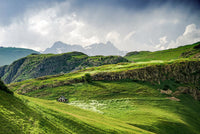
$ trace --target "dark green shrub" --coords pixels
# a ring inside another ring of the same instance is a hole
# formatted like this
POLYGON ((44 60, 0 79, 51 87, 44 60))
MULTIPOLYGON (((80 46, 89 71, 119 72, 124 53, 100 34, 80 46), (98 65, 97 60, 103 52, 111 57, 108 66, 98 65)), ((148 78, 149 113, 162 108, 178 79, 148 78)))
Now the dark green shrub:
POLYGON ((86 82, 90 82, 88 83, 92 82, 92 78, 90 74, 91 73, 86 73, 84 76, 85 83, 86 82))

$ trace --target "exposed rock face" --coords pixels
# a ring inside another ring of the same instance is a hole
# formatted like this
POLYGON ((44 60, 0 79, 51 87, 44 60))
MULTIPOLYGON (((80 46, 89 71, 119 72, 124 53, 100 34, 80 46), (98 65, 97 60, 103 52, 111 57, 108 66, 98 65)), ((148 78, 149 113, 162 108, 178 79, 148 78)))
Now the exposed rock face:
POLYGON ((160 90, 160 94, 161 93, 169 95, 172 94, 172 90, 168 89, 169 90, 160 90))
MULTIPOLYGON (((176 63, 165 65, 161 65, 151 66, 139 69, 131 70, 120 72, 109 72, 99 73, 92 76, 93 81, 94 80, 105 80, 109 81, 125 79, 129 79, 143 81, 147 81, 152 83, 156 83, 160 84, 161 81, 170 80, 172 80, 180 83, 197 85, 195 86, 200 87, 200 61, 186 61, 184 62, 176 63)), ((177 95, 183 93, 189 94, 193 96, 195 100, 200 100, 200 92, 198 88, 185 87, 181 87, 172 95, 177 95)), ((171 89, 168 93, 168 91, 163 91, 163 92, 171 94, 171 89)))
POLYGON ((148 81, 154 83, 160 83, 160 81, 171 80, 173 80, 177 82, 184 83, 200 84, 200 61, 186 61, 184 62, 176 63, 165 65, 159 65, 151 66, 143 68, 131 70, 124 71, 122 72, 104 72, 93 75, 93 80, 109 80, 107 81, 115 80, 128 79, 144 81, 148 81))

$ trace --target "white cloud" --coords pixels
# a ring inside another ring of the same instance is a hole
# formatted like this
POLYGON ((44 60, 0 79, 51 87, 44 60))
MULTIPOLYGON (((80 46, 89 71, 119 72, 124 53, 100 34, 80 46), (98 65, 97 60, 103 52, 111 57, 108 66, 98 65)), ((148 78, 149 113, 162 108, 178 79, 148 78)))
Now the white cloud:
POLYGON ((106 36, 106 40, 109 41, 113 42, 114 43, 119 43, 120 41, 120 33, 119 33, 115 31, 111 31, 113 32, 109 32, 106 36))
POLYGON ((171 43, 172 48, 182 44, 181 41, 187 43, 188 40, 192 42, 199 39, 198 37, 199 29, 193 26, 187 28, 182 36, 176 39, 184 29, 185 24, 190 24, 188 20, 192 21, 196 19, 191 16, 189 20, 182 10, 176 9, 172 10, 166 6, 160 7, 152 10, 152 8, 147 8, 141 11, 139 10, 128 10, 120 8, 115 8, 109 5, 105 6, 101 5, 86 5, 80 8, 74 7, 72 0, 59 3, 50 5, 51 6, 39 7, 36 9, 31 8, 25 12, 23 18, 15 18, 9 26, 0 26, 0 45, 7 46, 24 47, 39 50, 43 50, 48 47, 49 47, 56 41, 62 41, 69 44, 78 44, 85 46, 95 43, 111 41, 119 49, 128 51, 145 50, 153 50, 164 49, 169 42, 166 40, 177 40, 171 43), (149 40, 150 40, 156 43, 150 43, 149 40), (187 41, 184 40, 187 36, 187 41))
POLYGON ((184 45, 189 44, 190 44, 200 41, 200 28, 197 28, 195 24, 191 24, 187 26, 186 27, 184 33, 178 37, 175 41, 172 40, 168 46, 168 48, 173 48, 184 45))
POLYGON ((99 42, 99 38, 94 34, 93 35, 92 28, 91 29, 89 25, 86 25, 83 21, 79 20, 74 12, 70 13, 60 14, 60 8, 58 8, 64 5, 60 5, 60 6, 52 8, 43 9, 39 11, 29 11, 29 12, 25 14, 23 20, 19 21, 15 21, 11 24, 9 26, 3 27, 0 26, 0 45, 6 46, 10 46, 30 48, 40 51, 43 50, 51 45, 56 41, 62 41, 71 44, 89 45, 90 44, 99 42))
POLYGON ((132 31, 126 35, 124 39, 125 40, 129 40, 136 32, 137 31, 132 31))
POLYGON ((183 36, 187 36, 186 35, 191 33, 197 30, 196 27, 196 25, 195 24, 191 24, 187 26, 186 25, 185 32, 184 31, 183 36))
POLYGON ((167 36, 162 36, 164 37, 159 38, 159 44, 158 44, 154 47, 160 50, 166 49, 166 44, 168 43, 167 38, 167 36))

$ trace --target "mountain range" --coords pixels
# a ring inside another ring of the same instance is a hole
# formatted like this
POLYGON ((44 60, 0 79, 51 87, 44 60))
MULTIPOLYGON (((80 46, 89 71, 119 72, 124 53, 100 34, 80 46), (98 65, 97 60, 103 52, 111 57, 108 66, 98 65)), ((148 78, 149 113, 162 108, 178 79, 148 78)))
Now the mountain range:
POLYGON ((48 54, 46 53, 51 53, 56 54, 65 53, 69 52, 76 51, 82 52, 90 56, 101 55, 107 56, 110 55, 120 55, 122 56, 126 54, 126 52, 125 51, 121 51, 118 49, 109 41, 105 44, 103 43, 97 43, 89 45, 90 46, 83 47, 80 45, 74 45, 66 44, 60 41, 58 41, 54 43, 52 47, 46 49, 43 53, 48 54))

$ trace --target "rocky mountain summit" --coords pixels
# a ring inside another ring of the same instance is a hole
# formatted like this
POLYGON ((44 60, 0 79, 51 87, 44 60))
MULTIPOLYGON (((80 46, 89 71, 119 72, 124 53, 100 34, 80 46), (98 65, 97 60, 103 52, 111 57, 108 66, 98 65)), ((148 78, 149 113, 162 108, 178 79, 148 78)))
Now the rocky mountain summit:
POLYGON ((120 55, 122 56, 126 54, 126 52, 125 51, 121 51, 118 49, 109 41, 105 44, 103 43, 97 43, 89 45, 90 46, 83 47, 80 45, 74 45, 66 44, 60 41, 56 42, 55 42, 52 47, 46 49, 43 53, 48 54, 46 53, 51 53, 56 54, 65 53, 75 51, 82 52, 90 56, 101 55, 107 56, 110 55, 120 55))

